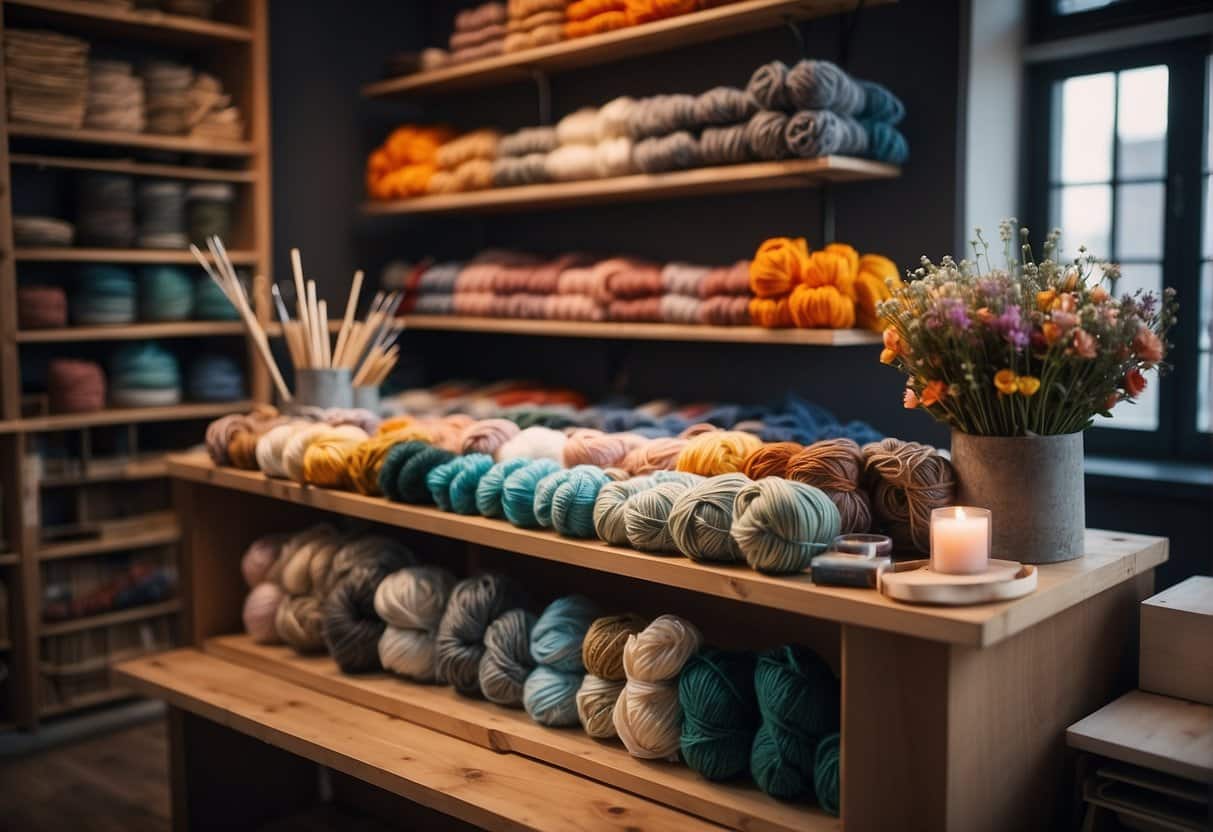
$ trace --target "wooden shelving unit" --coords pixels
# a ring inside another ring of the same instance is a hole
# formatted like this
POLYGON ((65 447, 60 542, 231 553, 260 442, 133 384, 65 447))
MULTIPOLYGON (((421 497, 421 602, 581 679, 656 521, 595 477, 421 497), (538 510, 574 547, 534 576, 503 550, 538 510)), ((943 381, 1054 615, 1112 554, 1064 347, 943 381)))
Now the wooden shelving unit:
POLYGON ((612 62, 724 38, 794 22, 851 11, 862 5, 871 6, 895 0, 876 0, 864 3, 859 0, 741 0, 714 8, 597 35, 374 82, 363 86, 363 95, 367 98, 449 92, 482 88, 531 79, 536 71, 550 73, 612 62))
POLYGON ((851 346, 876 344, 880 342, 880 334, 860 329, 831 330, 823 329, 769 329, 752 326, 719 326, 652 323, 619 323, 428 315, 413 314, 401 317, 407 331, 469 332, 554 337, 593 338, 603 339, 738 343, 813 346, 851 346))
MULTIPOLYGON (((130 454, 148 450, 137 437, 161 436, 159 450, 174 443, 168 437, 173 422, 200 423, 268 399, 268 376, 246 346, 248 399, 228 402, 187 402, 165 407, 109 408, 94 412, 31 416, 22 394, 22 356, 95 353, 102 344, 157 339, 229 339, 242 335, 242 326, 235 321, 190 321, 21 331, 17 325, 16 286, 24 268, 47 274, 59 263, 67 270, 86 263, 196 265, 186 250, 15 247, 12 232, 14 171, 20 174, 17 191, 33 176, 68 178, 95 172, 199 182, 221 182, 235 185, 234 226, 227 246, 235 264, 271 278, 268 62, 268 0, 230 0, 218 6, 223 19, 209 20, 81 0, 0 0, 2 27, 56 30, 99 44, 99 53, 114 45, 132 60, 148 49, 183 54, 185 61, 217 76, 244 116, 249 133, 239 141, 9 122, 0 115, 0 248, 12 255, 0 260, 0 470, 4 487, 0 505, 14 553, 3 574, 12 603, 12 649, 4 658, 10 670, 8 703, 0 701, 0 717, 30 730, 42 719, 131 696, 129 690, 109 690, 53 705, 40 702, 40 660, 44 639, 146 617, 176 616, 178 601, 52 624, 41 621, 43 564, 161 546, 175 559, 180 535, 179 527, 162 525, 85 540, 42 542, 37 510, 42 500, 73 500, 78 507, 98 488, 130 486, 131 494, 154 494, 166 471, 163 454, 152 460, 137 455, 130 463, 41 478, 26 458, 44 443, 68 442, 91 448, 98 431, 122 439, 130 454)), ((253 285, 256 314, 268 321, 270 303, 264 280, 253 285)), ((0 66, 0 114, 7 112, 7 89, 0 66)))
POLYGON ((650 201, 695 196, 815 187, 826 184, 895 178, 900 174, 897 166, 842 155, 812 159, 752 163, 655 174, 637 174, 603 179, 497 188, 453 194, 431 195, 393 201, 368 201, 363 204, 363 213, 368 216, 511 212, 533 211, 572 205, 589 205, 631 201, 650 201))

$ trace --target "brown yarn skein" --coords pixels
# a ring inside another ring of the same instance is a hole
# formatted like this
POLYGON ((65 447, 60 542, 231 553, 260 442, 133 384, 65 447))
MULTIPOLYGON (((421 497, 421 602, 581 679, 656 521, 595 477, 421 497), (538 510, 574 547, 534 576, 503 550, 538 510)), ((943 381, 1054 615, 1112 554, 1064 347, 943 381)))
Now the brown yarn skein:
POLYGON ((582 645, 582 660, 588 673, 608 681, 626 681, 626 674, 623 667, 623 651, 629 635, 640 633, 649 624, 648 620, 636 613, 600 617, 592 622, 584 637, 582 645))
POLYGON ((275 617, 275 629, 280 639, 295 650, 301 653, 317 652, 324 648, 322 606, 319 598, 309 595, 285 598, 278 607, 275 617))
POLYGON ((888 438, 863 446, 865 473, 871 484, 872 505, 877 525, 892 537, 897 547, 911 546, 925 553, 930 551, 930 515, 934 508, 950 505, 955 501, 956 477, 951 462, 932 447, 918 443, 888 438))
POLYGON ((747 476, 755 480, 771 476, 780 477, 785 476, 789 460, 805 447, 801 444, 789 441, 768 443, 750 454, 743 462, 742 471, 747 476))
POLYGON ((788 459, 786 477, 819 488, 827 494, 839 510, 841 521, 840 530, 843 534, 867 532, 872 526, 872 512, 868 493, 860 487, 864 460, 863 453, 857 443, 846 437, 815 442, 788 459))

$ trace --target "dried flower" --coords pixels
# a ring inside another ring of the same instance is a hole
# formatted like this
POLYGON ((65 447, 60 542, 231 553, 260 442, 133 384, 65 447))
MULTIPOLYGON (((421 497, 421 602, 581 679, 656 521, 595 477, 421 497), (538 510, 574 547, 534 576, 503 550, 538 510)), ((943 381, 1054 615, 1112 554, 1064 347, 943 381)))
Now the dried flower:
POLYGON ((1015 393, 1018 389, 1018 380, 1016 375, 1011 369, 1003 369, 996 373, 994 377, 994 386, 1002 393, 1008 395, 1015 393))
POLYGON ((1091 290, 1090 295, 1091 301, 1097 304, 1101 304, 1108 300, 1110 296, 1109 292, 1102 286, 1096 286, 1091 290))
POLYGON ((941 401, 946 397, 947 390, 947 386, 943 381, 935 380, 926 384, 920 397, 921 404, 927 408, 941 401))
POLYGON ((1162 360, 1164 352, 1163 344, 1160 338, 1147 328, 1141 327, 1133 338, 1132 345, 1136 357, 1147 365, 1151 366, 1162 360))
POLYGON ((904 390, 903 399, 903 405, 905 409, 916 409, 919 405, 919 399, 914 390, 908 388, 904 390))
POLYGON ((1017 380, 1017 384, 1018 392, 1023 395, 1029 397, 1033 396, 1039 389, 1041 385, 1040 379, 1032 376, 1020 376, 1017 380))
POLYGON ((1124 388, 1126 396, 1130 398, 1137 398, 1146 388, 1147 382, 1142 372, 1138 368, 1132 367, 1126 373, 1124 379, 1124 388))
POLYGON ((1048 311, 1052 306, 1057 297, 1056 291, 1052 289, 1037 292, 1036 299, 1037 308, 1041 311, 1048 311))
POLYGON ((1078 329, 1074 332, 1073 339, 1073 345, 1075 353, 1081 357, 1087 359, 1092 359, 1096 357, 1098 343, 1096 337, 1082 329, 1078 329))

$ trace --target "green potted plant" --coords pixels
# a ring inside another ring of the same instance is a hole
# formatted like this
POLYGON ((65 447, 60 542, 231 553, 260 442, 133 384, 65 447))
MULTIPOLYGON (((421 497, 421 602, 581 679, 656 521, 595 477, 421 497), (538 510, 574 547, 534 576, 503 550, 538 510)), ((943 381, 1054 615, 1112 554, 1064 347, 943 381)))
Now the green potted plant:
POLYGON ((960 503, 988 508, 993 512, 992 554, 996 557, 1035 563, 1065 560, 1082 555, 1085 520, 1082 433, 1120 402, 1132 402, 1146 389, 1146 370, 1165 370, 1166 336, 1176 317, 1174 290, 1167 288, 1161 297, 1142 291, 1118 296, 1114 290, 1120 268, 1089 255, 1083 247, 1071 262, 1059 261, 1060 230, 1049 234, 1037 263, 1024 230, 1012 219, 1000 223, 1006 266, 994 269, 987 244, 977 229, 973 261, 943 258, 938 265, 923 257, 922 266, 878 309, 885 325, 881 360, 907 374, 904 407, 923 410, 952 428, 952 452, 960 503))

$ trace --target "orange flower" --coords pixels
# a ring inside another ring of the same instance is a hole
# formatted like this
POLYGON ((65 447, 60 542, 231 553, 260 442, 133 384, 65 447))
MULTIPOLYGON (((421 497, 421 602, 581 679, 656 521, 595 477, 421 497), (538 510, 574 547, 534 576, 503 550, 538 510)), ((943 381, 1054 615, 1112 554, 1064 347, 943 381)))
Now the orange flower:
POLYGON ((981 307, 976 312, 977 317, 983 324, 988 324, 997 317, 986 307, 981 307))
POLYGON ((903 398, 903 405, 905 409, 916 409, 919 405, 919 399, 914 390, 908 388, 904 391, 903 398))
POLYGON ((1057 305, 1062 312, 1073 313, 1077 312, 1077 299, 1075 295, 1071 293, 1065 293, 1058 298, 1057 305))
POLYGON ((880 357, 880 362, 883 364, 890 365, 898 357, 898 353, 892 350, 886 348, 881 350, 880 357))
POLYGON ((1042 324, 1041 331, 1046 343, 1051 345, 1057 341, 1062 335, 1062 328, 1057 324, 1051 321, 1048 321, 1042 324))
POLYGON ((1009 395, 1018 391, 1018 377, 1011 369, 1004 369, 997 372, 994 377, 994 385, 1001 393, 1009 395))
POLYGON ((1096 358, 1097 352, 1098 342, 1095 336, 1081 328, 1074 331, 1073 342, 1074 352, 1082 358, 1091 359, 1096 358))
POLYGON ((1032 376, 1020 376, 1017 380, 1017 384, 1018 392, 1026 397, 1031 397, 1038 391, 1041 385, 1040 379, 1032 376))
POLYGON ((1091 290, 1090 297, 1093 303, 1099 304, 1104 302, 1109 299, 1110 296, 1107 290, 1101 286, 1096 286, 1091 290))
POLYGON ((1046 290, 1037 293, 1037 305, 1040 311, 1049 311, 1058 294, 1053 290, 1046 290))
POLYGON ((926 383, 922 393, 920 399, 922 405, 928 407, 941 401, 946 397, 947 388, 943 381, 937 380, 926 383))
POLYGON ((1154 364, 1162 360, 1164 349, 1161 339, 1152 331, 1144 327, 1139 329, 1132 342, 1134 351, 1138 359, 1148 364, 1154 364))
POLYGON ((882 333, 882 341, 885 348, 896 353, 900 353, 902 344, 899 332, 894 327, 888 327, 882 333))
POLYGON ((1141 371, 1136 368, 1131 368, 1126 374, 1124 380, 1124 387, 1126 395, 1130 398, 1137 398, 1146 388, 1147 382, 1141 371))
POLYGON ((1078 286, 1080 274, 1076 267, 1072 266, 1067 268, 1064 274, 1063 287, 1066 291, 1072 291, 1078 286))

